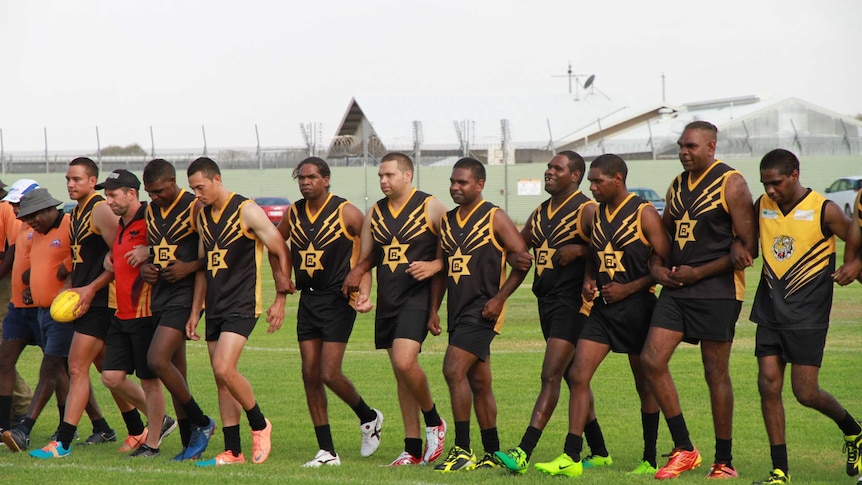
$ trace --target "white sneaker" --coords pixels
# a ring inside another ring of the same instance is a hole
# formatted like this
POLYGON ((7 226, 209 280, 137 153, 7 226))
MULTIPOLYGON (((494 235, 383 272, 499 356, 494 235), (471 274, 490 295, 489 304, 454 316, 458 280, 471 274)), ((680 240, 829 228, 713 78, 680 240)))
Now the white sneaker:
POLYGON ((377 416, 375 420, 360 424, 362 439, 360 452, 361 456, 366 457, 370 456, 375 453, 380 443, 380 434, 384 417, 382 413, 378 410, 374 409, 377 416))
POLYGON ((447 429, 447 425, 441 416, 441 423, 439 426, 427 427, 425 428, 426 434, 426 444, 423 456, 423 463, 430 463, 438 459, 444 450, 445 444, 445 440, 447 429))
POLYGON ((320 467, 324 465, 331 466, 337 466, 341 464, 340 459, 337 455, 325 450, 319 450, 314 459, 305 463, 302 467, 311 468, 316 468, 320 467))

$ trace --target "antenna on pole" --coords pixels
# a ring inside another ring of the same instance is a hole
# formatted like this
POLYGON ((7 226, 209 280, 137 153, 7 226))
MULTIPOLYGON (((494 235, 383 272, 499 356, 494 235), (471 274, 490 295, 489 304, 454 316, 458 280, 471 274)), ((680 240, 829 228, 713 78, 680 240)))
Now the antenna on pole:
POLYGON ((99 170, 101 171, 103 170, 101 156, 100 135, 98 126, 95 127, 95 128, 97 147, 97 159, 99 170))
POLYGON ((155 158, 154 138, 152 125, 149 126, 149 127, 151 142, 151 158, 155 158))
POLYGON ((259 170, 263 169, 262 155, 261 152, 259 134, 258 126, 256 123, 254 126, 255 130, 256 142, 256 155, 258 160, 258 164, 259 170))
POLYGON ((203 142, 203 156, 207 156, 207 143, 205 130, 205 126, 202 124, 201 126, 203 142))
POLYGON ((419 185, 419 168, 421 165, 421 148, 424 141, 424 136, 422 122, 417 120, 412 121, 413 135, 413 150, 415 166, 414 168, 414 172, 417 188, 419 185))

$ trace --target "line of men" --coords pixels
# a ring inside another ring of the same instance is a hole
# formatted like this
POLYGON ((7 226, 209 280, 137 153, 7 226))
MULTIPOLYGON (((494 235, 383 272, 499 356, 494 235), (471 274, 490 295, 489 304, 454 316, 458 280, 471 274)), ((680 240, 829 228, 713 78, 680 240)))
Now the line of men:
MULTIPOLYGON (((834 419, 845 436, 848 475, 859 474, 862 427, 836 400, 816 385, 828 324, 833 281, 846 286, 860 271, 860 224, 852 224, 835 206, 799 183, 799 162, 790 151, 771 151, 761 162, 761 180, 767 193, 754 204, 742 174, 714 158, 718 129, 701 121, 688 124, 679 140, 682 173, 671 183, 664 215, 625 189, 626 163, 614 154, 594 159, 588 174, 582 156, 563 151, 549 162, 544 181, 551 198, 535 210, 521 233, 503 211, 481 198, 486 176, 482 162, 464 157, 453 166, 449 192, 457 207, 449 212, 439 200, 412 187, 413 165, 408 156, 394 152, 383 157, 378 173, 383 197, 364 216, 349 202, 330 193, 330 170, 325 161, 311 156, 293 171, 304 199, 294 204, 276 229, 267 223, 258 207, 223 187, 216 163, 201 157, 189 167, 189 217, 173 214, 180 196, 160 196, 145 168, 144 183, 154 202, 146 211, 148 244, 121 248, 125 263, 150 284, 194 279, 184 308, 186 337, 198 338, 195 330, 206 300, 207 341, 219 391, 219 404, 225 435, 225 452, 205 464, 216 466, 244 462, 239 443, 239 409, 244 408, 253 431, 255 464, 267 459, 271 424, 260 411, 247 380, 236 371, 236 362, 262 308, 254 296, 263 244, 269 251, 277 292, 266 318, 271 332, 282 326, 286 295, 301 290, 297 329, 307 401, 320 451, 304 466, 340 465, 328 424, 325 386, 352 408, 361 424, 363 457, 373 454, 379 444, 383 413, 368 406, 340 367, 357 312, 370 312, 370 268, 377 268, 378 291, 374 344, 390 354, 405 431, 404 450, 390 466, 430 463, 442 455, 448 426, 438 413, 418 357, 428 332, 441 334, 438 310, 447 293, 449 343, 442 370, 450 391, 455 441, 445 460, 434 469, 441 472, 500 467, 523 474, 558 400, 563 378, 570 384, 570 428, 562 456, 534 466, 545 474, 579 476, 585 469, 613 464, 595 414, 589 380, 609 351, 628 354, 641 404, 644 444, 643 460, 632 473, 671 479, 701 464, 701 455, 691 442, 668 364, 680 342, 700 343, 717 441, 708 479, 737 478, 732 462, 733 393, 727 366, 744 288, 743 270, 758 256, 758 238, 765 265, 750 319, 758 324, 756 351, 760 368, 759 383, 774 467, 764 484, 789 482, 781 394, 785 364, 790 363, 796 399, 834 419), (534 283, 546 349, 542 370, 542 387, 520 445, 503 453, 500 448, 490 366, 490 344, 502 327, 506 301, 535 262, 534 283), (201 235, 198 252, 180 260, 165 231, 168 225, 201 235), (656 453, 659 413, 663 412, 675 445, 667 464, 658 468, 656 453), (477 460, 470 438, 471 404, 476 413, 485 454, 477 460), (844 266, 835 271, 835 234, 845 240, 844 266), (596 203, 577 190, 586 173, 596 203), (592 452, 581 460, 584 435, 592 452), (420 414, 425 423, 425 448, 420 437, 420 414), (655 284, 664 288, 656 299, 655 284)), ((172 316, 174 333, 154 340, 142 365, 151 367, 172 393, 178 414, 198 418, 196 428, 211 436, 216 423, 192 406, 179 361, 183 337, 172 316)), ((121 399, 146 409, 133 392, 122 394, 127 372, 103 380, 121 399)), ((66 421, 58 428, 60 451, 48 445, 42 453, 65 457, 71 437, 66 421)), ((158 179, 177 189, 172 165, 155 159, 163 165, 158 179)), ((132 189, 131 172, 117 171, 118 188, 132 189)), ((159 443, 144 436, 138 449, 156 455, 159 443)), ((113 202, 114 215, 125 217, 131 208, 113 202)), ((148 419, 164 415, 155 409, 148 419)))

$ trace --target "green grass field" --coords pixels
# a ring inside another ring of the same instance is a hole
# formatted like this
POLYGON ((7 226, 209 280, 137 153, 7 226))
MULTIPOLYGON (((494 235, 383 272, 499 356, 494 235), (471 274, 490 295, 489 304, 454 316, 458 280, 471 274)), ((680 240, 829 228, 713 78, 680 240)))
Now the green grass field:
MULTIPOLYGON (((402 451, 403 437, 394 381, 385 352, 373 350, 373 316, 359 316, 343 367, 367 402, 386 414, 382 444, 374 457, 360 458, 358 423, 350 409, 330 393, 330 418, 333 435, 343 466, 310 470, 299 467, 318 451, 304 398, 294 320, 298 296, 288 298, 287 322, 279 333, 268 336, 261 327, 252 334, 240 366, 253 385, 261 408, 274 425, 272 454, 266 464, 200 469, 191 464, 167 461, 181 449, 178 432, 164 441, 161 458, 131 460, 117 452, 114 444, 91 448, 75 447, 70 457, 46 463, 0 448, 0 474, 6 483, 138 483, 323 483, 374 484, 384 482, 436 483, 560 482, 567 478, 547 477, 532 469, 524 477, 511 477, 499 470, 444 474, 435 473, 429 466, 392 469, 384 467, 402 451)), ((516 445, 526 426, 540 385, 538 378, 544 346, 538 324, 536 305, 527 281, 511 298, 504 332, 492 344, 495 391, 499 408, 498 425, 503 449, 516 445)), ((576 480, 596 484, 653 483, 653 478, 625 476, 640 460, 642 446, 639 405, 625 355, 610 355, 593 380, 597 411, 615 464, 603 470, 590 470, 576 480)), ((761 417, 756 381, 757 367, 753 353, 755 326, 747 320, 759 269, 753 267, 747 274, 748 295, 738 326, 731 362, 735 396, 734 463, 741 476, 739 484, 763 479, 771 468, 768 443, 761 417)), ((844 473, 843 437, 829 419, 796 403, 787 381, 785 399, 791 472, 794 483, 856 483, 844 473)), ((862 401, 856 371, 861 362, 862 335, 858 307, 860 288, 856 285, 836 289, 831 328, 820 383, 858 416, 862 418, 862 401)), ((702 483, 715 449, 709 403, 698 347, 682 344, 670 364, 693 440, 704 456, 704 465, 697 471, 685 473, 677 483, 702 483)), ((218 418, 215 389, 203 342, 188 343, 191 389, 206 412, 218 418)), ((451 422, 449 398, 441 371, 446 335, 427 339, 421 358, 442 416, 451 422)), ((567 391, 563 391, 560 404, 533 456, 533 462, 550 460, 561 452, 567 428, 567 391)), ((51 402, 33 430, 31 448, 44 446, 57 424, 57 410, 51 402)), ((125 436, 123 422, 95 372, 92 378, 104 413, 119 435, 125 436)), ((28 348, 19 363, 19 371, 34 386, 41 353, 28 348)), ((669 452, 673 445, 662 419, 658 445, 660 454, 669 452)), ((222 433, 217 431, 205 458, 222 451, 222 433)), ((249 454, 252 442, 246 421, 242 422, 243 447, 249 454)), ((481 453, 479 434, 474 417, 472 435, 475 452, 481 453)), ((85 417, 80 430, 85 437, 91 428, 85 417)), ((272 283, 265 291, 265 304, 271 303, 272 283)), ((454 433, 447 441, 447 450, 454 440, 454 433)))

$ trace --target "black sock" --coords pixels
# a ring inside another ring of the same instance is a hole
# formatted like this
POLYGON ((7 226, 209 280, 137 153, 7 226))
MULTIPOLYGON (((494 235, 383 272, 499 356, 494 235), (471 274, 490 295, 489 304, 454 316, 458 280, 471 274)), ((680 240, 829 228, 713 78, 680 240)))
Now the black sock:
MULTIPOLYGON (((97 419, 92 421, 93 433, 106 432, 113 431, 109 425, 104 417, 97 419)), ((62 420, 61 423, 62 425, 62 420)))
POLYGON ((487 429, 480 430, 481 439, 483 444, 483 447, 486 453, 493 453, 500 450, 500 445, 498 433, 498 429, 495 427, 487 429))
POLYGON ((422 447, 422 440, 419 438, 405 438, 404 441, 405 446, 404 450, 414 457, 421 460, 423 458, 422 447))
POLYGON ((789 467, 787 449, 786 444, 781 444, 779 445, 774 445, 770 446, 770 451, 773 468, 782 470, 786 475, 789 471, 789 467))
POLYGON ((519 446, 525 453, 528 461, 530 458, 532 453, 537 445, 543 431, 533 426, 528 426, 523 436, 519 446))
POLYGON ((317 426, 314 428, 319 448, 319 449, 327 451, 335 455, 335 450, 331 434, 330 425, 325 425, 317 426))
POLYGON ((360 396, 360 400, 357 405, 352 407, 352 409, 358 418, 359 418, 360 424, 376 420, 377 418, 377 413, 367 405, 367 403, 360 396))
POLYGON ((689 437, 689 433, 682 413, 670 418, 665 418, 674 442, 674 447, 683 449, 687 451, 692 451, 694 449, 689 437))
POLYGON ((422 411, 426 428, 427 427, 432 427, 441 426, 442 422, 441 418, 436 408, 436 404, 432 404, 432 408, 428 411, 422 411))
POLYGON ((58 427, 60 422, 61 424, 65 416, 65 405, 58 405, 58 410, 59 420, 58 427))
POLYGON ((642 459, 650 464, 653 468, 657 468, 657 443, 660 412, 650 413, 646 413, 642 412, 642 419, 644 450, 642 459))
POLYGON ((570 433, 568 433, 565 440, 564 451, 573 461, 577 462, 581 461, 580 455, 583 448, 583 437, 581 436, 570 433))
POLYGON ((181 443, 183 447, 187 447, 190 441, 191 424, 188 418, 178 418, 177 421, 180 435, 181 439, 181 443))
POLYGON ((455 429, 455 445, 460 447, 465 450, 471 451, 470 430, 470 421, 454 421, 455 429))
POLYGON ((187 416, 188 421, 198 427, 206 427, 209 423, 209 419, 203 412, 193 397, 188 402, 183 404, 182 406, 187 416))
POLYGON ((137 408, 133 408, 132 410, 122 413, 122 417, 126 425, 127 429, 129 435, 136 436, 141 435, 144 431, 145 427, 137 408))
POLYGON ((25 417, 22 423, 19 425, 21 429, 23 429, 27 435, 29 435, 33 428, 36 422, 37 421, 28 417, 25 417))
POLYGON ((840 420, 836 422, 842 431, 846 436, 853 436, 858 435, 862 432, 862 428, 858 422, 845 410, 845 416, 840 420))
POLYGON ((606 447, 602 431, 597 419, 595 419, 585 424, 583 436, 587 439, 586 440, 592 455, 606 457, 610 455, 606 447))
POLYGON ((12 399, 12 395, 4 395, 0 397, 0 429, 6 430, 10 429, 11 425, 10 414, 11 416, 12 399))
POLYGON ((58 441, 63 447, 68 449, 70 446, 74 437, 77 427, 64 421, 60 425, 58 428, 58 441))
POLYGON ((223 427, 224 443, 224 447, 225 451, 230 451, 237 458, 241 453, 241 448, 240 425, 234 425, 232 426, 227 426, 223 427))
POLYGON ((266 423, 265 418, 259 407, 259 406, 256 402, 255 405, 250 409, 246 411, 247 418, 250 426, 253 431, 258 431, 262 430, 266 427, 266 423))
POLYGON ((716 438, 715 443, 715 462, 726 464, 732 468, 732 439, 720 439, 716 438))

